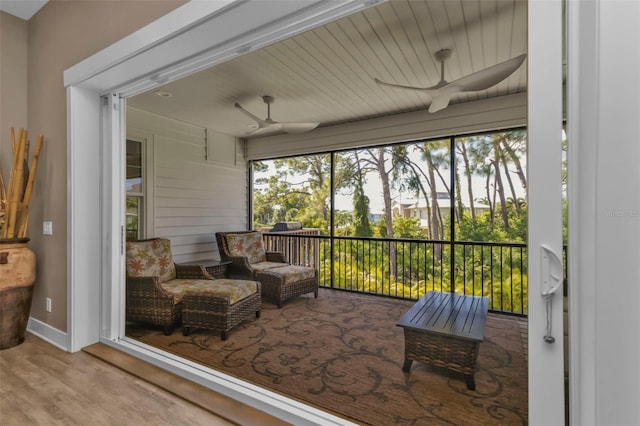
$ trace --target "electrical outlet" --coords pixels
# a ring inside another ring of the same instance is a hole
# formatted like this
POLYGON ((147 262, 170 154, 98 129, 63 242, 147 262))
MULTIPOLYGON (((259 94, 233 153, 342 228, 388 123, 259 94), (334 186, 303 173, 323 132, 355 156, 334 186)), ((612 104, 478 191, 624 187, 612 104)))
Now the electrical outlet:
POLYGON ((52 308, 52 302, 51 298, 46 298, 46 312, 51 312, 52 308))
POLYGON ((43 235, 52 235, 52 222, 50 221, 44 221, 43 224, 43 235))

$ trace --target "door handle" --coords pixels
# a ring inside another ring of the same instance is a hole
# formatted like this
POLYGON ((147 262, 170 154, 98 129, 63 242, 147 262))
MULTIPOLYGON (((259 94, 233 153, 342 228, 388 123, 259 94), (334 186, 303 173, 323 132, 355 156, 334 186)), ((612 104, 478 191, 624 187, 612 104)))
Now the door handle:
POLYGON ((546 299, 551 298, 558 291, 562 284, 563 278, 562 261, 558 255, 550 248, 546 245, 542 244, 541 247, 541 259, 542 275, 541 296, 546 299))
POLYGON ((563 282, 563 274, 562 261, 558 255, 549 247, 543 244, 541 247, 541 297, 545 300, 546 310, 546 332, 543 341, 548 344, 552 344, 556 341, 552 334, 552 305, 553 297, 561 287, 563 282))

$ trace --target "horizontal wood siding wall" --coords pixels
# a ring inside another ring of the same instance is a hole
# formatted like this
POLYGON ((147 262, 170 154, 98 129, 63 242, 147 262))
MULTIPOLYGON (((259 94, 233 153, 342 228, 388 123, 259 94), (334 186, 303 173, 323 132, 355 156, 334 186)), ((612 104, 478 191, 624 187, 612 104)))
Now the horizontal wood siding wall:
POLYGON ((127 111, 127 133, 134 135, 147 135, 147 143, 152 143, 152 158, 147 158, 147 165, 153 169, 150 185, 153 199, 146 200, 147 207, 151 209, 152 228, 148 232, 147 237, 165 237, 171 240, 174 260, 178 262, 219 257, 214 235, 216 231, 243 230, 247 228, 247 181, 246 168, 240 144, 234 137, 216 137, 216 144, 233 144, 233 148, 225 145, 219 148, 227 153, 234 149, 236 155, 215 156, 215 144, 209 143, 209 152, 207 152, 207 136, 224 136, 207 129, 129 107, 127 111))
POLYGON ((527 118, 526 110, 527 104, 526 92, 512 95, 472 102, 452 105, 437 113, 431 114, 426 111, 420 111, 400 114, 350 123, 319 128, 305 134, 287 134, 262 138, 249 139, 247 143, 247 160, 254 160, 355 148, 359 147, 442 137, 525 126, 527 118))

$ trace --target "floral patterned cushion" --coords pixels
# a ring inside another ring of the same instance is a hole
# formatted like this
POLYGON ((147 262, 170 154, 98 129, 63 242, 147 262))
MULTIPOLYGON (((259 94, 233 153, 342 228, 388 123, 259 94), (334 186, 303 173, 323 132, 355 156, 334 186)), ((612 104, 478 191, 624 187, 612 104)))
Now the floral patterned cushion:
POLYGON ((285 284, 288 284, 304 280, 313 278, 315 275, 315 269, 308 267, 292 265, 288 265, 277 268, 269 269, 264 272, 278 274, 284 276, 285 280, 285 284))
POLYGON ((174 303, 179 303, 187 292, 192 291, 204 293, 211 293, 226 296, 230 299, 229 303, 232 305, 257 291, 259 285, 254 281, 244 280, 222 279, 208 280, 204 279, 200 280, 188 279, 174 279, 161 284, 164 289, 174 297, 174 303))
POLYGON ((229 251, 231 256, 243 256, 247 257, 250 264, 266 261, 266 254, 263 242, 262 234, 258 232, 250 232, 252 233, 231 234, 227 234, 226 238, 229 251))
POLYGON ((140 277, 159 276, 160 283, 176 278, 176 270, 175 265, 172 259, 171 251, 170 240, 162 238, 157 238, 151 240, 136 242, 126 242, 126 267, 128 275, 134 277, 140 277))
POLYGON ((251 267, 253 270, 258 272, 260 271, 278 268, 285 266, 286 264, 279 262, 270 262, 264 261, 266 262, 260 262, 252 264, 251 267))

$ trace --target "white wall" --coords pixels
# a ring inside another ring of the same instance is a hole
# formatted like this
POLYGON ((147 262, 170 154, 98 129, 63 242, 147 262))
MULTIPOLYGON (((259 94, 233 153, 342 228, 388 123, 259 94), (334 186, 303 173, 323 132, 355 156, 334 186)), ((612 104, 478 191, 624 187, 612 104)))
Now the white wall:
POLYGON ((127 137, 147 139, 149 157, 146 162, 150 172, 149 187, 145 203, 151 214, 146 237, 166 237, 171 240, 174 259, 178 262, 209 258, 219 258, 214 233, 218 231, 245 230, 247 225, 246 203, 247 197, 246 167, 240 143, 233 137, 217 133, 211 130, 129 107, 127 111, 127 137))

